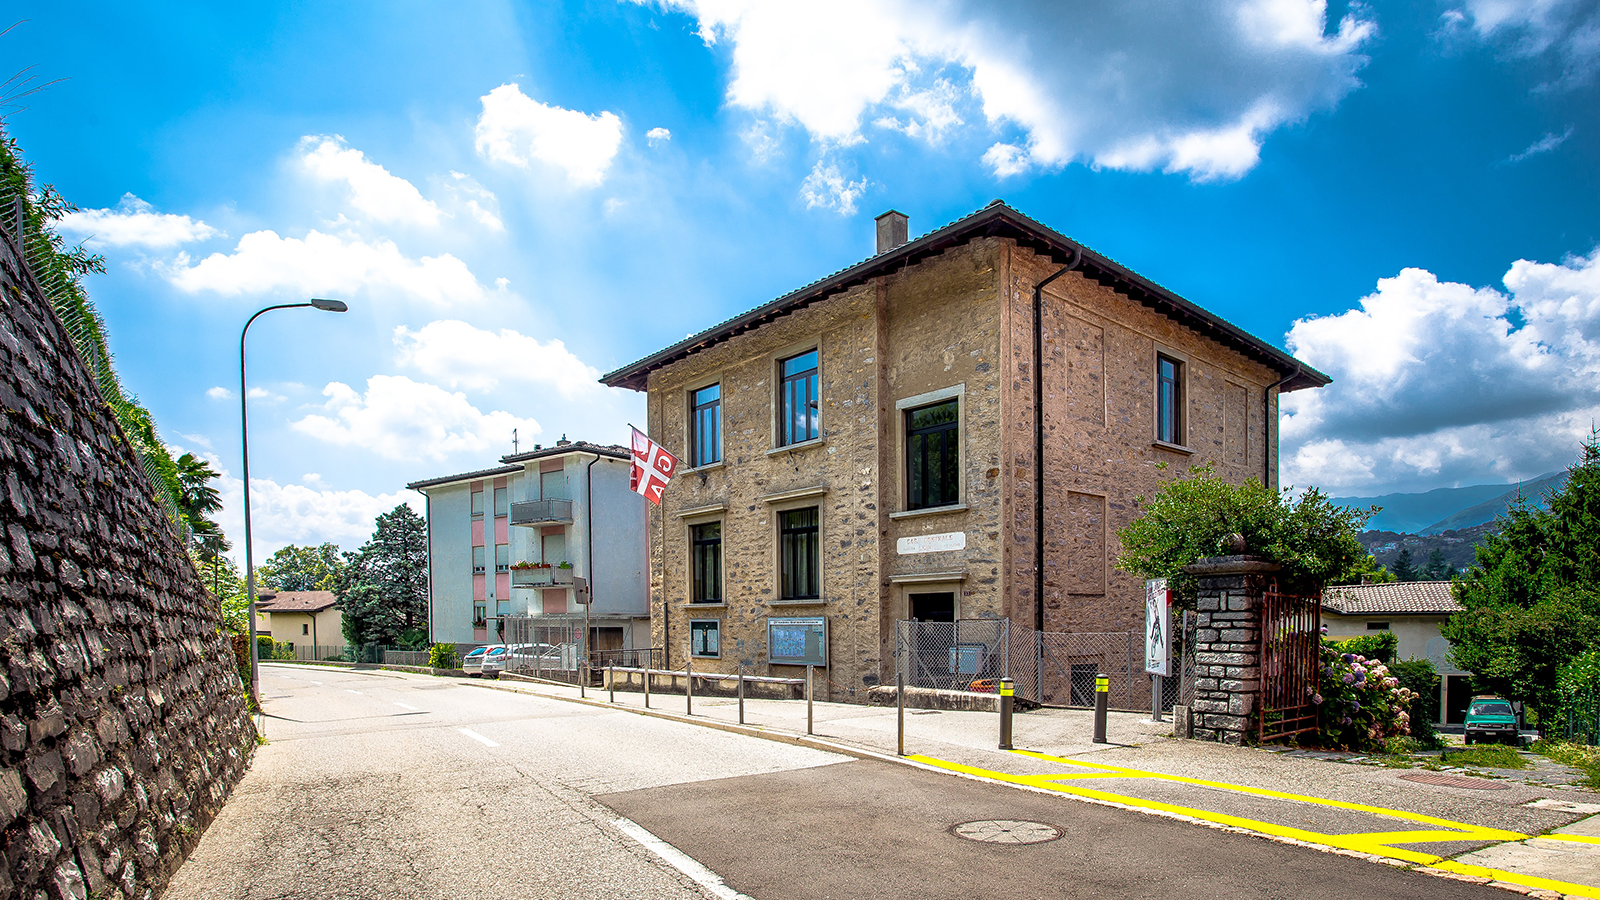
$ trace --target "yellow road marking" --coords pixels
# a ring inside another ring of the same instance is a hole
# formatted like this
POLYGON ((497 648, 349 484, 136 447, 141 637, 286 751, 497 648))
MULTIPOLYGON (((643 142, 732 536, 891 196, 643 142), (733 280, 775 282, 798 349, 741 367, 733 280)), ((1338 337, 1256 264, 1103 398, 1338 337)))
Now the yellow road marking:
MULTIPOLYGON (((1329 847, 1355 851, 1441 870, 1600 900, 1600 888, 1456 862, 1435 855, 1391 845, 1446 841, 1526 841, 1529 835, 1464 823, 1399 810, 1316 797, 1057 757, 1031 751, 1013 750, 1017 755, 1097 771, 1023 775, 985 769, 921 755, 909 755, 907 759, 945 770, 1127 806, 1174 814, 1249 831, 1329 847), (1087 787, 1077 783, 1083 779, 1119 778, 1161 780, 1366 813, 1439 827, 1428 830, 1330 834, 1087 787)), ((1548 835, 1543 837, 1600 845, 1600 838, 1548 835)))
POLYGON ((1553 833, 1542 834, 1537 836, 1538 839, 1545 839, 1578 843, 1593 844, 1600 844, 1600 837, 1595 837, 1580 835, 1553 833))

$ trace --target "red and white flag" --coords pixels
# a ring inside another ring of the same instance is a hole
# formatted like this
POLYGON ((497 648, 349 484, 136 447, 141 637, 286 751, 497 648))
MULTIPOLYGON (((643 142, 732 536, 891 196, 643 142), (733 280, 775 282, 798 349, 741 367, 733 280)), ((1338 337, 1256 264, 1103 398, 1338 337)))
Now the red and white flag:
POLYGON ((659 507, 663 492, 677 468, 679 460, 635 427, 632 431, 632 453, 633 457, 630 484, 632 490, 646 497, 659 507))

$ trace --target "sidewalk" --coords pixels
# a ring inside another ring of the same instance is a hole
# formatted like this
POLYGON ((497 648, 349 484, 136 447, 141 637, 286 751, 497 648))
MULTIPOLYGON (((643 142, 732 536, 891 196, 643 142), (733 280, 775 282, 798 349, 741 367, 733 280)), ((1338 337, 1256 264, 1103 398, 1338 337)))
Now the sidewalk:
MULTIPOLYGON (((1358 765, 1279 749, 1233 747, 1171 738, 1171 723, 1152 723, 1147 713, 1110 713, 1107 744, 1093 744, 1091 711, 1044 709, 1015 715, 1013 751, 998 750, 998 718, 994 713, 906 709, 906 761, 925 767, 1300 843, 1443 874, 1490 882, 1540 896, 1600 896, 1600 795, 1531 778, 1528 782, 1358 765)), ((890 758, 896 757, 896 708, 819 702, 813 705, 813 739, 890 758)), ((746 700, 745 727, 790 741, 807 734, 805 701, 746 700)), ((704 724, 738 727, 738 701, 721 697, 694 697, 691 718, 704 724)), ((504 681, 481 686, 576 700, 580 691, 570 685, 504 681)), ((684 695, 653 693, 652 713, 681 717, 687 709, 684 695)), ((643 694, 618 691, 614 706, 642 712, 643 694)), ((588 702, 608 705, 607 692, 590 689, 588 702)))

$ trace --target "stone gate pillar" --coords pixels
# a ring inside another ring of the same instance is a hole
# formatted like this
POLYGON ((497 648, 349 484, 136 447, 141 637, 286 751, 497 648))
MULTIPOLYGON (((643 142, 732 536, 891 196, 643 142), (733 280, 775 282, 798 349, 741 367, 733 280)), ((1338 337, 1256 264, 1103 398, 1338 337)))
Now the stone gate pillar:
POLYGON ((1263 557, 1246 555, 1205 558, 1183 570, 1197 579, 1197 622, 1195 634, 1195 689, 1193 738, 1238 744, 1253 740, 1258 731, 1261 688, 1260 649, 1260 611, 1263 596, 1278 565, 1263 557))

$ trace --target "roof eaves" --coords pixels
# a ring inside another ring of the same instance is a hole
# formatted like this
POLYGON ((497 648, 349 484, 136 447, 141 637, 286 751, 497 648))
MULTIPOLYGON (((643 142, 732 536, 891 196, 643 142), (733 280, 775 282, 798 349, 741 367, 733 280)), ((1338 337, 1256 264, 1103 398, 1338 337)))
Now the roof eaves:
POLYGON ((512 474, 521 471, 521 467, 504 465, 500 467, 416 481, 406 484, 407 489, 417 490, 449 484, 454 482, 475 480, 487 477, 512 474))
POLYGON ((849 288, 885 270, 907 266, 956 245, 984 236, 1004 236, 1064 263, 1077 252, 1097 273, 1094 280, 1285 373, 1289 378, 1279 387, 1282 392, 1327 385, 1331 378, 1286 353, 1123 266, 996 200, 979 210, 905 244, 838 271, 747 312, 724 321, 646 357, 601 376, 602 384, 646 391, 650 371, 849 288), (1007 226, 1019 233, 1006 235, 1007 226))
POLYGON ((628 449, 619 445, 597 445, 579 441, 567 444, 506 455, 501 458, 502 463, 517 463, 573 453, 593 454, 618 459, 628 459, 631 454, 628 449))

